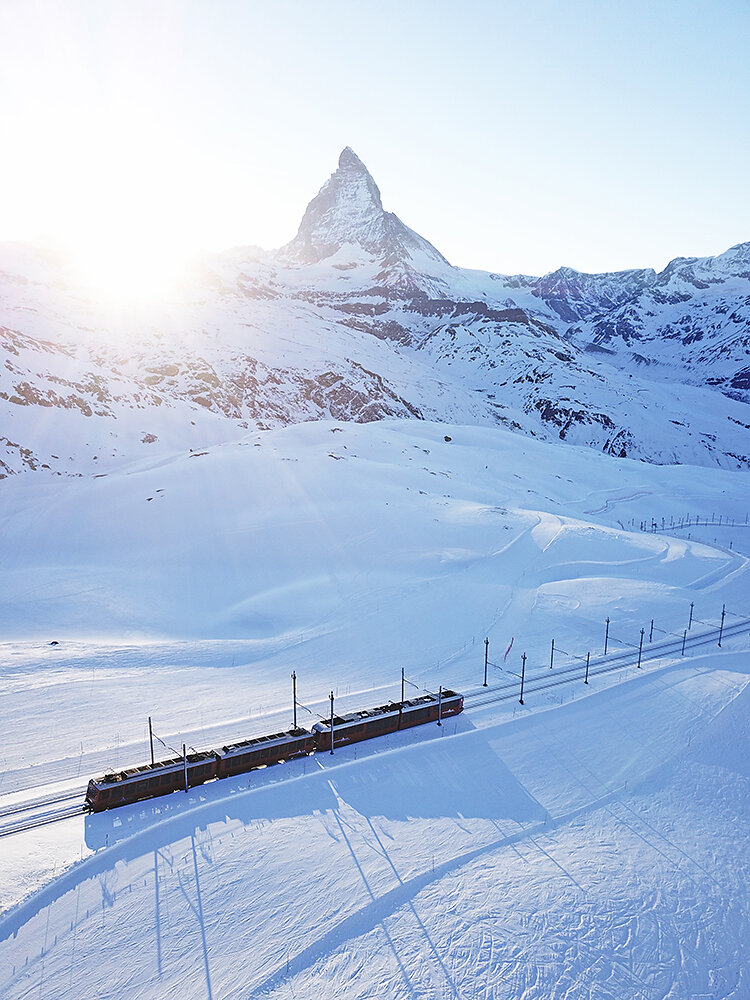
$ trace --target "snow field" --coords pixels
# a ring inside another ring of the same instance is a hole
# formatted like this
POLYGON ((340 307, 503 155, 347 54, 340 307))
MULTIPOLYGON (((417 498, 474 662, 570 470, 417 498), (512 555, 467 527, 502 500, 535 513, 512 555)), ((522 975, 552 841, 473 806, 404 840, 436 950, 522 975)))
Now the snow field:
MULTIPOLYGON (((0 995, 9 997, 247 997, 264 996, 537 998, 742 997, 748 992, 741 945, 750 928, 743 886, 747 873, 747 638, 678 661, 661 660, 636 677, 630 668, 583 688, 534 694, 525 705, 489 706, 436 726, 112 812, 3 839, 5 865, 0 876, 0 995)), ((713 543, 713 526, 694 537, 627 531, 623 524, 688 513, 745 519, 748 474, 650 466, 552 446, 489 429, 389 421, 370 425, 306 424, 135 466, 106 477, 32 487, 20 478, 2 483, 0 605, 4 685, 0 804, 147 759, 146 716, 169 745, 205 747, 291 724, 291 671, 298 673, 301 724, 325 713, 328 690, 335 689, 338 711, 398 698, 401 665, 412 687, 476 689, 482 680, 485 635, 490 638, 491 683, 512 677, 527 651, 529 674, 549 674, 549 642, 556 638, 556 667, 602 649, 605 617, 611 618, 610 650, 633 648, 653 616, 660 633, 683 634, 692 600, 697 621, 717 624, 723 603, 731 616, 747 614, 747 547, 713 543)))
MULTIPOLYGON (((116 842, 112 813, 86 819, 86 841, 95 842, 97 825, 112 832, 112 839, 39 897, 6 915, 2 924, 6 996, 77 997, 84 978, 89 996, 311 996, 322 990, 335 997, 511 997, 742 996, 747 984, 741 946, 749 925, 747 903, 736 891, 747 871, 747 856, 736 852, 746 835, 747 789, 747 663, 746 653, 726 653, 719 666, 715 654, 644 677, 555 710, 499 724, 489 710, 452 720, 443 737, 406 733, 386 739, 391 751, 355 757, 355 748, 294 765, 295 777, 226 797, 217 785, 206 787, 204 805, 116 842)), ((138 815, 140 805, 119 812, 138 815)))
POLYGON ((145 718, 151 714, 158 734, 194 745, 213 724, 237 719, 237 730, 262 712, 289 711, 291 670, 298 672, 300 700, 314 708, 333 688, 340 697, 378 687, 385 697, 396 697, 401 665, 417 686, 472 688, 482 681, 485 635, 493 662, 515 671, 525 650, 530 670, 546 667, 553 637, 559 666, 602 651, 605 617, 611 617, 610 650, 637 646, 641 626, 681 635, 693 600, 696 618, 717 624, 723 602, 733 614, 746 613, 746 556, 692 540, 624 531, 616 522, 683 507, 738 515, 746 497, 746 474, 657 467, 606 458, 582 449, 559 449, 494 430, 388 422, 369 425, 307 425, 248 437, 242 442, 101 479, 55 484, 39 495, 19 480, 3 483, 4 560, 0 567, 2 650, 8 693, 7 742, 0 752, 5 773, 54 758, 79 761, 94 751, 108 751, 106 765, 120 766, 143 759, 145 718), (505 665, 501 659, 512 637, 515 645, 505 665), (59 709, 50 719, 50 698, 59 709))

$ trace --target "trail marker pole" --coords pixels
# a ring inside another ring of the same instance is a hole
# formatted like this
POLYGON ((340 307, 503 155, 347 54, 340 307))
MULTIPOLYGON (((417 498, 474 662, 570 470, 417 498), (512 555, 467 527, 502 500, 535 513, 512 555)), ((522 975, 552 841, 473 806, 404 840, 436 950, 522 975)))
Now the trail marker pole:
POLYGON ((584 683, 588 685, 589 667, 590 656, 590 652, 587 652, 586 664, 586 668, 585 679, 584 683))
POLYGON ((652 617, 651 621, 649 639, 649 643, 652 642, 654 626, 654 620, 652 617))
POLYGON ((691 628, 693 618, 694 602, 690 602, 690 613, 689 617, 688 630, 692 629, 691 628))
POLYGON ((333 755, 334 753, 334 695, 332 690, 330 696, 331 709, 330 720, 330 742, 331 740, 330 754, 333 755))
POLYGON ((637 667, 639 668, 641 667, 642 649, 645 629, 641 628, 640 633, 640 640, 637 667))
POLYGON ((718 646, 721 647, 721 640, 723 635, 723 631, 725 615, 725 606, 723 603, 722 607, 721 620, 719 637, 718 646))
POLYGON ((442 727, 442 686, 439 687, 438 702, 438 718, 437 725, 442 727))
POLYGON ((610 623, 610 619, 611 618, 607 617, 606 622, 605 638, 604 649, 604 655, 607 656, 608 642, 609 629, 610 623))
POLYGON ((684 657, 686 640, 687 630, 684 630, 683 635, 682 647, 681 651, 681 655, 684 657))
POLYGON ((553 667, 554 652, 555 646, 555 642, 552 638, 551 645, 550 668, 551 670, 553 667))
POLYGON ((523 695, 524 689, 525 674, 526 652, 522 656, 522 673, 521 677, 520 704, 523 705, 524 703, 523 695))
POLYGON ((487 637, 485 640, 485 647, 484 670, 484 681, 483 686, 487 686, 488 654, 489 640, 487 637))
POLYGON ((291 676, 293 683, 293 727, 296 732, 297 729, 297 709, 296 686, 296 671, 293 672, 291 676))
POLYGON ((151 717, 148 717, 149 733, 150 745, 151 761, 151 765, 154 766, 154 751, 153 738, 152 721, 151 717))
POLYGON ((185 792, 188 793, 188 781, 187 766, 186 749, 186 745, 187 744, 183 743, 183 758, 184 776, 185 792))

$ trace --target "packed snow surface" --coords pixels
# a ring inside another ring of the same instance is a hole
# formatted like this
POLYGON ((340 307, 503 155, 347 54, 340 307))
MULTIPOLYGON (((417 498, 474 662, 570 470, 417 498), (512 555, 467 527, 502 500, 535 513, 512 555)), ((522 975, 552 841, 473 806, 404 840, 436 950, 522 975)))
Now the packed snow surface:
MULTIPOLYGON (((750 992, 744 948, 750 934, 748 851, 747 637, 715 644, 525 697, 468 709, 455 719, 139 804, 2 838, 0 993, 4 998, 154 997, 513 998, 745 998, 750 992)), ((301 724, 315 723, 333 689, 339 711, 399 698, 402 665, 411 691, 443 685, 468 693, 482 688, 485 638, 489 638, 489 686, 518 677, 523 651, 531 678, 602 653, 607 617, 609 650, 638 649, 640 630, 680 637, 692 613, 696 629, 747 616, 748 472, 652 466, 526 439, 497 429, 389 421, 362 425, 323 422, 251 435, 195 453, 168 453, 95 479, 6 479, 1 494, 0 634, 4 680, 0 813, 17 799, 82 786, 91 775, 147 759, 146 716, 167 745, 202 748, 291 725, 291 671, 297 671, 301 724)))

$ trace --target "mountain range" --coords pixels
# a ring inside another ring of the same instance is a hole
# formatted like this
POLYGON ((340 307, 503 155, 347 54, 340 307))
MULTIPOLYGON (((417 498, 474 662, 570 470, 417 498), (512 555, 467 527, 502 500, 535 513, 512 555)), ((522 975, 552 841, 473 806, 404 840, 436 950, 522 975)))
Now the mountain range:
POLYGON ((31 471, 69 476, 101 474, 130 461, 152 461, 165 453, 200 451, 258 429, 311 420, 368 421, 390 416, 479 425, 500 425, 524 434, 660 464, 684 463, 731 468, 747 466, 750 452, 750 242, 712 258, 677 258, 658 274, 652 268, 591 275, 563 267, 543 277, 499 274, 455 267, 430 243, 383 208, 379 188, 361 161, 348 146, 340 155, 338 167, 307 208, 295 237, 276 252, 247 247, 197 258, 182 283, 152 304, 108 305, 80 283, 64 256, 37 246, 7 243, 0 246, 0 477, 31 471))

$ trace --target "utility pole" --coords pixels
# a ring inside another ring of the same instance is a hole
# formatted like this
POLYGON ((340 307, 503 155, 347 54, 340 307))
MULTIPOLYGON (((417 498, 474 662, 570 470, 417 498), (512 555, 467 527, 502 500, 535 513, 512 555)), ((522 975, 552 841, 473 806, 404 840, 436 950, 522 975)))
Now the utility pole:
POLYGON ((401 669, 401 701, 399 707, 399 711, 397 729, 400 730, 402 725, 403 715, 403 709, 405 697, 405 690, 404 686, 405 680, 403 666, 401 669))
POLYGON ((438 718, 437 725, 442 727, 442 686, 439 687, 438 702, 438 718))
POLYGON ((154 763, 154 753, 153 738, 152 721, 151 717, 148 717, 149 733, 150 744, 151 764, 153 767, 154 763))
POLYGON ((721 640, 723 635, 723 631, 725 615, 725 604, 722 605, 721 621, 719 637, 718 646, 721 647, 721 640))
POLYGON ((586 668, 585 679, 584 683, 588 685, 589 667, 590 656, 590 652, 587 652, 586 664, 586 668))
POLYGON ((331 708, 330 721, 330 739, 331 743, 330 750, 330 754, 333 755, 334 751, 334 694, 331 690, 330 697, 331 708))
POLYGON ((611 618, 607 617, 606 622, 605 638, 604 649, 604 655, 607 656, 608 642, 609 629, 610 623, 610 619, 611 618))
POLYGON ((524 703, 523 695, 524 689, 525 674, 526 652, 522 656, 522 673, 521 677, 520 704, 523 705, 524 703))
POLYGON ((552 638, 551 645, 550 668, 551 670, 553 667, 554 652, 555 646, 555 642, 552 638))
POLYGON ((637 667, 640 668, 641 666, 642 651, 645 629, 641 627, 640 634, 640 639, 638 659, 637 667))
POLYGON ((187 767, 186 746, 183 742, 183 758, 184 776, 185 792, 188 793, 188 778, 187 767))
POLYGON ((688 630, 692 629, 691 628, 693 617, 694 602, 690 602, 690 613, 689 617, 688 630))
POLYGON ((487 679, 488 661, 488 654, 489 640, 487 637, 485 640, 485 647, 484 670, 484 680, 483 687, 488 685, 487 679))

